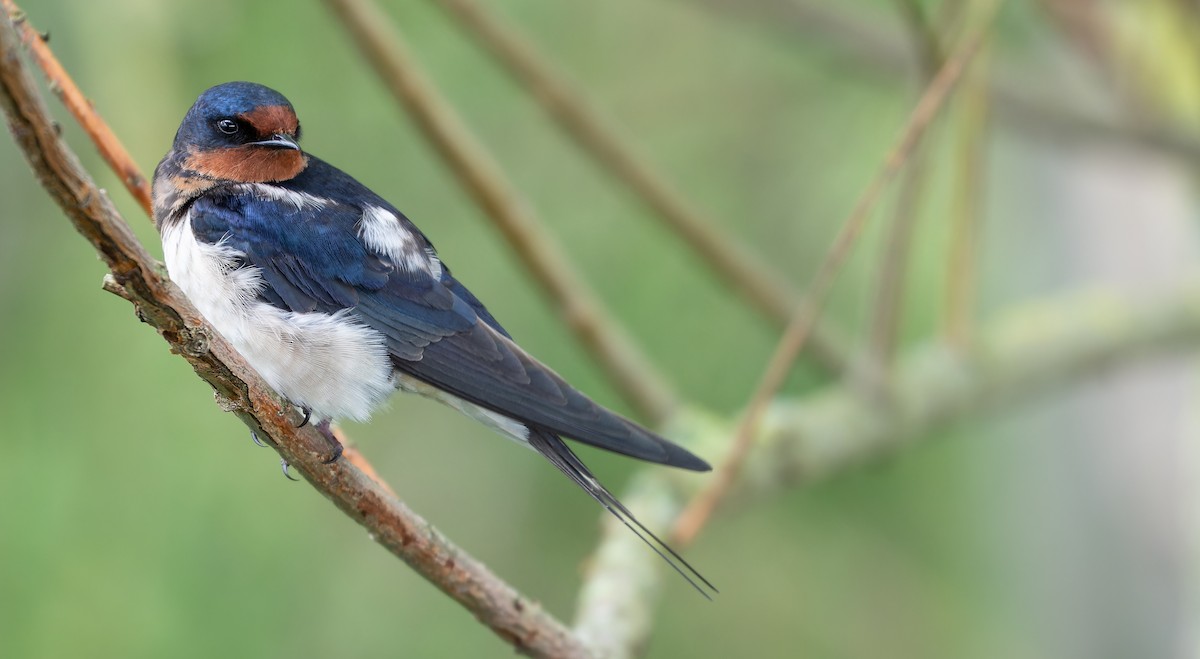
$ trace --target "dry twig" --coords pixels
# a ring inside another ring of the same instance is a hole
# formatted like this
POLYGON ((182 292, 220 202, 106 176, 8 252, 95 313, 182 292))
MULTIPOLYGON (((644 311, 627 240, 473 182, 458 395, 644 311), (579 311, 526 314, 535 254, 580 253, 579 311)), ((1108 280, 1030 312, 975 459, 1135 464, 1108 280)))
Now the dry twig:
POLYGON ((678 406, 678 396, 565 258, 565 252, 548 236, 532 209, 507 180, 499 166, 424 75, 398 30, 371 0, 326 0, 394 95, 404 104, 419 128, 487 216, 499 228, 521 260, 558 309, 561 316, 601 366, 627 402, 651 423, 663 423, 678 406))
POLYGON ((298 414, 269 389, 220 336, 210 328, 177 288, 161 276, 161 267, 143 248, 103 191, 99 190, 55 130, 55 124, 19 57, 19 38, 9 20, 0 18, 0 108, 6 116, 8 127, 43 186, 84 237, 97 249, 113 276, 106 288, 123 290, 122 297, 133 302, 140 318, 155 327, 176 353, 182 355, 215 390, 219 401, 262 437, 269 438, 278 452, 321 493, 370 532, 374 539, 463 606, 518 650, 539 657, 585 657, 591 655, 561 624, 454 545, 372 479, 344 459, 328 465, 321 462, 328 450, 327 442, 313 427, 296 428, 298 414))
POLYGON ((803 347, 836 275, 865 223, 882 191, 907 161, 985 37, 1002 0, 990 0, 985 17, 949 58, 924 92, 880 170, 859 199, 815 276, 805 303, 798 309, 778 345, 736 431, 733 444, 708 487, 692 501, 677 522, 672 535, 677 543, 685 546, 699 533, 721 500, 733 486, 748 454, 755 430, 770 400, 781 386, 797 355, 803 347))

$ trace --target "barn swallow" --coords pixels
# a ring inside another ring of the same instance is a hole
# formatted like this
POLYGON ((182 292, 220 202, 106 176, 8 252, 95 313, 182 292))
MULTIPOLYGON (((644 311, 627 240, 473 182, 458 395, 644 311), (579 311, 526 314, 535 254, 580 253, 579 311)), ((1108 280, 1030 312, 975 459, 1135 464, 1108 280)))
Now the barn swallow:
POLYGON ((692 453, 591 400, 517 345, 484 305, 452 275, 428 239, 402 212, 349 175, 301 149, 299 121, 291 103, 280 93, 259 84, 234 81, 207 89, 185 115, 170 150, 156 168, 153 183, 154 214, 169 275, 212 326, 229 341, 270 386, 326 429, 332 419, 364 421, 397 388, 439 401, 539 453, 637 535, 703 595, 710 583, 642 524, 594 476, 563 440, 563 436, 634 458, 693 471, 709 471, 710 465, 692 453))

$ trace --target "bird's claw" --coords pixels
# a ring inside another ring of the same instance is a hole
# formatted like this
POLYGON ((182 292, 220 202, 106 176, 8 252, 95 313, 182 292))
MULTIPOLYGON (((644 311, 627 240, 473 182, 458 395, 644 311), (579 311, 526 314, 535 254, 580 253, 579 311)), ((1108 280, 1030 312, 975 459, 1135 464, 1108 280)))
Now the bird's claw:
POLYGON ((312 412, 310 408, 306 407, 302 407, 301 410, 303 413, 303 420, 295 427, 301 428, 308 424, 310 420, 312 412))
POLYGON ((283 474, 288 480, 295 481, 300 480, 290 475, 289 470, 290 465, 285 458, 281 458, 281 466, 283 474))
POLYGON ((329 457, 322 460, 321 464, 330 464, 335 462, 344 454, 344 446, 339 442, 335 442, 335 447, 333 453, 329 457))
POLYGON ((251 436, 253 443, 258 446, 265 448, 269 446, 263 442, 259 437, 255 431, 251 431, 251 436))

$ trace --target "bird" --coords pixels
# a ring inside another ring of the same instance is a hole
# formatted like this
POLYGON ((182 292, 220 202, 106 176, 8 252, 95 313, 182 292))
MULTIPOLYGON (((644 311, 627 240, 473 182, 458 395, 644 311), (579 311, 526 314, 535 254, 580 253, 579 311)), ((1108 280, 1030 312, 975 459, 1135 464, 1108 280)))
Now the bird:
POLYGON ((206 89, 184 115, 170 149, 155 169, 152 186, 153 214, 161 239, 167 272, 209 324, 231 344, 274 390, 312 419, 340 452, 341 446, 328 430, 330 422, 346 419, 363 422, 397 390, 434 399, 540 454, 620 521, 705 597, 717 589, 666 543, 644 526, 591 472, 564 441, 564 437, 644 461, 699 472, 711 470, 709 464, 686 449, 596 403, 519 346, 481 301, 453 275, 428 238, 398 209, 351 176, 300 148, 301 126, 292 104, 280 92, 253 82, 229 82, 206 89))

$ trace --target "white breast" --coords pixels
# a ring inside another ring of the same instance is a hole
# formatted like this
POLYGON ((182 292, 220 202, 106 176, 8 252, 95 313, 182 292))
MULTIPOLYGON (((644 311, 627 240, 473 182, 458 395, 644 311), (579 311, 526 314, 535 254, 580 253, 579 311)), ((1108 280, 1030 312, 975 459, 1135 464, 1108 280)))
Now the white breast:
POLYGON ((396 388, 383 335, 354 319, 347 311, 332 314, 288 312, 256 299, 263 284, 257 267, 234 268, 239 252, 222 243, 214 245, 195 240, 190 216, 163 228, 164 257, 170 277, 180 287, 208 322, 237 349, 268 384, 294 404, 309 408, 317 418, 347 418, 362 421, 396 388))

